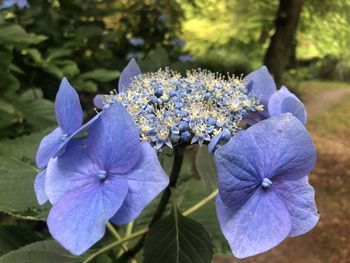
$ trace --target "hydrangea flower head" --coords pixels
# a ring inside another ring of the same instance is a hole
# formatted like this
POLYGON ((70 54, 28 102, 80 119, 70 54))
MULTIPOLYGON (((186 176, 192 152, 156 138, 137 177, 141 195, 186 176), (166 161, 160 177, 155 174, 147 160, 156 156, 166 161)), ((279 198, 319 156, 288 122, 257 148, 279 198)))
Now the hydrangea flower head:
POLYGON ((221 228, 232 249, 234 255, 239 258, 251 256, 267 251, 280 243, 287 237, 297 236, 307 232, 315 226, 319 218, 314 199, 314 189, 309 185, 307 175, 314 166, 316 155, 314 146, 304 125, 297 119, 289 113, 269 118, 254 125, 245 131, 238 132, 230 141, 215 152, 215 158, 218 176, 219 195, 216 202, 217 214, 221 228))
POLYGON ((119 93, 99 97, 95 104, 101 108, 116 102, 121 102, 133 118, 140 132, 142 140, 150 142, 157 150, 166 145, 170 147, 183 143, 188 143, 208 144, 213 137, 223 132, 230 138, 240 129, 239 125, 242 119, 250 113, 262 110, 259 99, 249 93, 243 80, 233 77, 226 79, 221 75, 202 70, 196 70, 188 71, 185 77, 177 72, 166 69, 151 73, 139 74, 139 68, 130 63, 123 72, 131 72, 127 74, 122 74, 124 80, 119 85, 119 93))
POLYGON ((70 143, 64 154, 50 160, 47 169, 45 186, 47 195, 53 206, 49 214, 47 223, 51 234, 61 245, 75 255, 81 254, 104 236, 106 223, 110 220, 118 224, 125 224, 137 217, 148 203, 168 185, 168 178, 161 167, 154 149, 148 143, 140 141, 139 133, 133 121, 122 105, 117 103, 103 110, 99 117, 90 128, 87 140, 75 140, 70 143))
POLYGON ((250 114, 246 119, 249 124, 253 124, 267 118, 289 112, 299 119, 302 123, 306 124, 307 115, 306 110, 302 102, 292 93, 283 85, 280 90, 278 90, 274 81, 267 68, 264 66, 259 69, 251 73, 244 78, 245 82, 248 83, 247 89, 256 96, 261 99, 261 103, 265 106, 263 111, 250 114))
MULTIPOLYGON (((78 94, 65 78, 62 79, 55 101, 55 108, 56 118, 59 126, 49 134, 44 137, 41 141, 36 156, 36 164, 40 169, 44 169, 47 165, 50 158, 53 158, 63 153, 71 139, 79 133, 90 126, 98 117, 98 114, 89 122, 82 126, 83 118, 83 112, 79 100, 78 94)), ((44 194, 45 190, 44 191, 45 172, 40 172, 35 181, 35 188, 37 195, 38 202, 41 204, 45 203, 47 199, 44 194)))

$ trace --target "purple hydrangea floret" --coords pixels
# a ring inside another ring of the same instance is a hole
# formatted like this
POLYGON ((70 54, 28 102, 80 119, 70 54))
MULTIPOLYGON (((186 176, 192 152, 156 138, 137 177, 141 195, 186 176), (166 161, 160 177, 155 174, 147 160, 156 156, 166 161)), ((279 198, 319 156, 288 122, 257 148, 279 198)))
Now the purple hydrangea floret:
POLYGON ((131 59, 127 66, 124 68, 120 76, 118 84, 118 92, 124 92, 129 86, 134 78, 142 73, 140 68, 136 62, 135 59, 131 59))
POLYGON ((53 205, 50 211, 47 222, 50 233, 59 243, 73 254, 78 255, 83 253, 104 236, 105 226, 109 220, 117 224, 125 224, 136 218, 148 203, 156 197, 168 184, 168 179, 159 162, 155 151, 149 143, 141 142, 138 130, 133 120, 121 104, 116 103, 103 110, 99 117, 91 127, 86 140, 75 140, 70 143, 64 154, 49 161, 46 173, 45 189, 49 200, 53 205))
POLYGON ((216 202, 217 214, 222 231, 228 241, 234 255, 239 258, 251 256, 264 252, 276 246, 286 238, 301 235, 311 230, 319 220, 319 215, 316 208, 314 197, 314 190, 309 184, 307 175, 312 169, 315 163, 316 155, 315 148, 307 131, 302 123, 291 114, 287 113, 264 120, 243 131, 238 132, 227 144, 219 148, 215 153, 215 160, 217 168, 219 193, 216 202))
MULTIPOLYGON (((82 126, 83 120, 83 114, 78 95, 74 88, 69 83, 67 79, 63 78, 56 96, 55 107, 56 118, 59 126, 41 140, 36 156, 36 166, 43 170, 47 165, 50 158, 55 158, 64 152, 68 144, 75 136, 89 127, 98 118, 98 114, 86 124, 82 126)), ((44 170, 39 173, 35 181, 35 190, 39 204, 44 204, 47 200, 44 194, 45 192, 44 186, 45 178, 45 174, 44 170)))
POLYGON ((292 93, 283 85, 279 91, 272 77, 267 68, 264 66, 259 69, 247 75, 244 79, 247 84, 247 88, 250 93, 261 99, 261 103, 264 107, 263 111, 252 113, 248 115, 245 119, 248 123, 252 125, 264 119, 274 116, 289 112, 299 119, 303 124, 306 124, 307 116, 306 110, 302 102, 292 93))
MULTIPOLYGON (((123 92, 129 87, 132 82, 134 78, 142 73, 140 68, 137 63, 135 59, 131 59, 128 64, 123 70, 120 76, 118 84, 118 91, 119 93, 123 92)), ((105 107, 104 100, 105 95, 101 94, 99 94, 95 96, 93 101, 96 108, 101 109, 105 107)))

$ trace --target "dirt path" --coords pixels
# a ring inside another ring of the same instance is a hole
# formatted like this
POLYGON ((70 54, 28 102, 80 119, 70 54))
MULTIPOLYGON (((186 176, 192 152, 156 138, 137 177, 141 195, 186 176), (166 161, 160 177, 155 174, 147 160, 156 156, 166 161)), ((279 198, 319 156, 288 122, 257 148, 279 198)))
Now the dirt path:
POLYGON ((320 113, 329 109, 339 101, 343 98, 348 95, 350 95, 350 88, 340 88, 338 89, 334 89, 319 91, 316 93, 312 93, 306 96, 305 97, 304 102, 306 106, 308 114, 308 117, 311 118, 320 113))
MULTIPOLYGON (((258 255, 258 256, 241 260, 236 259, 231 256, 223 256, 217 257, 213 262, 218 263, 290 263, 350 263, 350 149, 350 138, 339 139, 337 134, 321 136, 317 128, 309 127, 310 132, 316 145, 318 153, 318 157, 316 166, 310 176, 310 182, 316 190, 316 201, 321 217, 317 227, 307 234, 297 237, 285 240, 282 244, 268 252, 258 255)), ((317 115, 327 111, 344 98, 350 96, 350 87, 316 91, 311 91, 303 98, 308 112, 308 119, 312 119, 317 115)), ((350 111, 344 113, 350 117, 350 111)))

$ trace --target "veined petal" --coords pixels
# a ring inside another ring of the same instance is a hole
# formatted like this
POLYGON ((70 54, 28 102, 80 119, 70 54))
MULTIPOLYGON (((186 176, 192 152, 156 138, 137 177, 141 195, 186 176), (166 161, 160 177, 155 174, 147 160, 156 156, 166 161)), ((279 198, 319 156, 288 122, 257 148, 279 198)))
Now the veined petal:
POLYGON ((88 137, 88 149, 91 159, 98 163, 100 168, 114 174, 123 174, 129 172, 139 161, 141 154, 141 143, 139 137, 139 132, 134 122, 131 117, 120 103, 114 103, 108 108, 103 110, 103 111, 98 119, 90 129, 88 137))
POLYGON ((140 161, 134 169, 127 175, 128 183, 128 193, 122 206, 114 216, 111 221, 118 224, 125 224, 135 219, 150 202, 168 185, 169 181, 168 177, 162 168, 160 164, 156 153, 149 143, 145 142, 141 144, 143 153, 140 161))
POLYGON ((225 237, 228 241, 234 255, 238 258, 243 258, 255 255, 266 251, 276 246, 286 238, 290 232, 292 224, 289 213, 283 202, 279 199, 273 191, 265 191, 260 188, 249 200, 244 206, 237 210, 227 206, 221 201, 220 196, 217 196, 216 205, 217 215, 221 229, 225 237))
POLYGON ((257 188, 261 183, 262 179, 261 172, 260 161, 262 157, 256 150, 252 136, 247 131, 241 131, 236 134, 227 144, 218 149, 215 153, 214 157, 217 169, 219 193, 223 201, 234 210, 239 209, 254 193, 257 188))
POLYGON ((252 94, 261 99, 261 104, 265 105, 264 106, 264 111, 263 111, 259 113, 267 117, 268 113, 268 102, 270 97, 277 89, 275 82, 273 79, 266 66, 262 66, 262 67, 255 71, 247 75, 244 79, 248 85, 248 92, 252 93, 252 94), (248 83, 253 82, 252 85, 248 83))
POLYGON ((134 77, 135 77, 141 74, 142 73, 141 70, 135 60, 136 59, 131 59, 127 66, 124 68, 120 76, 118 86, 118 93, 123 92, 128 88, 132 81, 134 77))
POLYGON ((263 177, 271 178, 281 176, 286 179, 295 180, 303 177, 311 171, 314 166, 316 159, 316 153, 314 145, 304 125, 297 119, 289 113, 272 117, 257 124, 249 128, 246 132, 250 134, 252 138, 254 150, 252 150, 260 159, 260 168, 263 177))
POLYGON ((104 236, 105 230, 105 226, 109 219, 115 214, 122 204, 126 196, 128 187, 127 180, 123 178, 112 178, 107 182, 92 183, 75 189, 66 193, 51 209, 47 220, 49 231, 52 236, 65 248, 75 255, 79 255, 83 253, 104 236))
POLYGON ((81 125, 83 121, 83 113, 82 108, 80 104, 79 97, 77 93, 74 88, 70 85, 66 78, 62 79, 58 92, 56 96, 55 104, 55 108, 56 118, 60 127, 64 133, 68 136, 77 130, 81 125))
POLYGON ((277 180, 280 177, 291 180, 296 180, 304 176, 311 171, 315 163, 316 154, 314 146, 308 133, 303 124, 290 114, 286 114, 278 116, 272 117, 257 124, 244 131, 239 132, 225 145, 216 151, 215 156, 215 160, 217 168, 219 190, 221 198, 225 204, 233 209, 238 209, 253 193, 257 187, 261 185, 263 178, 273 178, 277 180))
POLYGON ((282 86, 280 90, 276 91, 270 98, 268 105, 268 109, 270 116, 280 115, 281 114, 286 113, 288 112, 292 114, 298 119, 305 125, 306 124, 307 114, 306 110, 302 102, 292 93, 284 86, 282 86))
POLYGON ((56 158, 50 160, 47 168, 45 188, 46 188, 46 193, 51 203, 54 204, 64 195, 68 192, 77 188, 99 181, 99 180, 95 175, 99 169, 99 168, 91 159, 87 152, 86 142, 80 140, 72 141, 66 150, 64 154, 56 158))
POLYGON ((46 173, 46 169, 38 173, 35 179, 34 184, 34 188, 36 195, 37 200, 40 205, 41 205, 45 204, 48 200, 48 198, 45 191, 45 183, 46 173))
POLYGON ((295 181, 287 181, 282 178, 279 180, 274 182, 273 189, 279 197, 284 203, 288 210, 291 216, 292 222, 292 229, 288 236, 297 236, 305 233, 309 231, 314 228, 317 223, 319 219, 319 215, 316 207, 315 198, 315 192, 312 186, 309 184, 307 175, 304 177, 295 181))
POLYGON ((62 130, 58 127, 49 134, 44 137, 41 141, 36 155, 36 165, 41 169, 46 167, 50 158, 51 158, 59 152, 64 148, 66 144, 66 140, 64 137, 62 130))

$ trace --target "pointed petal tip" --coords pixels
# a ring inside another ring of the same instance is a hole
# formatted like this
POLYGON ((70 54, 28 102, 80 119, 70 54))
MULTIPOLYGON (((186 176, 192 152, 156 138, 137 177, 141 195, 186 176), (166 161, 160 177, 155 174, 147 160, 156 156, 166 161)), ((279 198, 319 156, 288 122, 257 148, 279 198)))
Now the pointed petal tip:
POLYGON ((105 226, 109 220, 118 210, 121 206, 127 194, 127 181, 123 179, 117 178, 104 185, 93 183, 88 184, 70 191, 66 193, 60 198, 58 202, 54 204, 49 213, 47 222, 50 233, 61 245, 75 255, 81 255, 91 247, 105 235, 105 226))
POLYGON ((135 59, 131 59, 127 65, 123 70, 120 76, 118 84, 118 90, 119 92, 123 92, 128 88, 131 83, 133 78, 141 74, 142 73, 140 68, 137 63, 135 59))
POLYGON ((74 89, 75 92, 75 90, 71 85, 66 77, 63 77, 60 83, 59 90, 62 89, 74 89))
POLYGON ((70 84, 66 78, 63 78, 61 82, 56 96, 55 103, 55 113, 57 121, 61 129, 68 135, 70 135, 76 130, 80 127, 83 121, 83 111, 80 102, 79 96, 77 92, 70 84))
POLYGON ((258 69, 254 71, 247 75, 244 79, 249 85, 250 93, 257 97, 261 99, 261 103, 266 107, 266 109, 264 109, 263 113, 267 113, 267 107, 268 101, 271 96, 277 89, 275 82, 271 75, 266 66, 263 66, 258 69))

